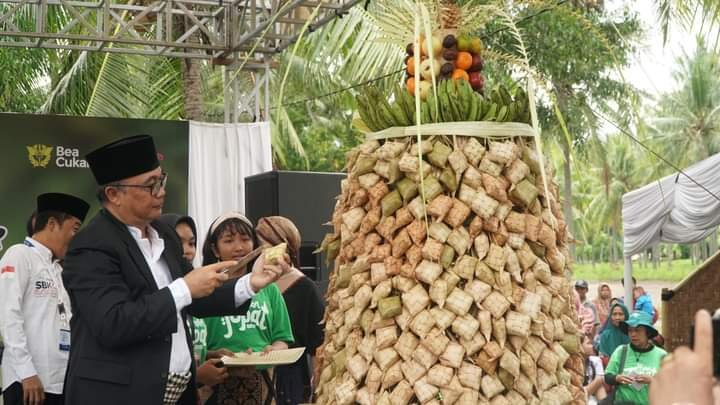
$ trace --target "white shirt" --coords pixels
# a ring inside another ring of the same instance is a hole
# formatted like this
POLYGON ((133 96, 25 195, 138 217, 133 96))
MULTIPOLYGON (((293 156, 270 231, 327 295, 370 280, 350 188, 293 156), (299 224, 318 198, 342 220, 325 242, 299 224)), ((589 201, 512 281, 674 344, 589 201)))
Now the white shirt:
POLYGON ((5 347, 2 360, 2 385, 3 389, 14 383, 35 375, 39 377, 46 393, 62 394, 68 359, 68 351, 60 350, 60 335, 61 329, 69 330, 69 323, 71 314, 70 301, 62 282, 61 274, 62 268, 49 249, 31 238, 27 238, 23 244, 14 245, 8 249, 0 261, 0 296, 2 300, 0 307, 0 329, 5 347), (60 314, 61 303, 65 315, 60 314))
MULTIPOLYGON (((190 370, 192 359, 192 354, 187 342, 181 312, 186 307, 192 303, 191 293, 183 278, 173 279, 167 264, 162 256, 165 247, 164 240, 160 238, 156 230, 149 225, 146 239, 142 237, 141 229, 128 225, 129 230, 139 247, 152 273, 154 279, 159 289, 167 287, 171 293, 177 310, 177 330, 172 336, 172 342, 169 369, 170 373, 184 374, 190 370)), ((239 306, 255 295, 250 285, 250 277, 246 275, 238 280, 235 286, 235 305, 239 306)))
MULTIPOLYGON (((603 377, 604 375, 604 369, 602 364, 602 360, 597 356, 590 356, 589 358, 590 366, 586 368, 585 374, 588 379, 592 377, 592 378, 603 377)), ((588 381, 589 383, 593 381, 588 381)))

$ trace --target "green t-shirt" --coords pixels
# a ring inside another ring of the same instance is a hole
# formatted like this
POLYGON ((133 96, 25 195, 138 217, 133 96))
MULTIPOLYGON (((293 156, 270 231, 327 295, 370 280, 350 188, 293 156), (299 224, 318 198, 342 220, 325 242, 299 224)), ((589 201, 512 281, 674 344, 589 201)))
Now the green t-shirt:
MULTIPOLYGON (((623 371, 619 370, 623 347, 627 345, 620 345, 614 352, 611 357, 605 372, 607 374, 632 376, 635 375, 647 375, 654 376, 660 368, 661 363, 667 352, 662 349, 655 346, 648 352, 643 353, 634 351, 629 344, 623 371)), ((615 401, 630 401, 637 405, 645 405, 649 404, 649 385, 645 384, 630 384, 628 385, 617 385, 617 390, 615 396, 615 401)))
POLYGON ((203 363, 205 361, 207 354, 207 328, 204 320, 200 318, 192 317, 194 329, 193 341, 194 355, 198 358, 199 363, 203 363))
POLYGON ((243 352, 250 348, 254 351, 262 351, 266 346, 278 341, 290 343, 294 341, 291 325, 285 302, 277 286, 273 283, 263 289, 253 297, 249 308, 246 314, 241 316, 229 316, 205 318, 207 329, 207 349, 212 350, 217 350, 221 348, 226 348, 234 352, 243 352))

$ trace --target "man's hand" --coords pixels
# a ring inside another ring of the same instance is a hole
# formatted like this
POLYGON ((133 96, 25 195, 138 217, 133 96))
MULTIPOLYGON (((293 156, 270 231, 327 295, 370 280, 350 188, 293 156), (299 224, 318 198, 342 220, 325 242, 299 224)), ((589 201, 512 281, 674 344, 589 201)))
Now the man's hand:
POLYGON ((35 375, 22 380, 23 396, 24 405, 41 405, 45 402, 45 397, 44 388, 41 381, 37 375, 35 375))
POLYGON ((225 261, 194 269, 184 277, 184 279, 191 293, 193 299, 205 297, 213 293, 214 290, 219 287, 228 279, 228 275, 221 271, 235 264, 235 261, 225 261))
POLYGON ((695 405, 713 405, 713 387, 714 383, 713 370, 713 336, 711 316, 707 311, 701 310, 695 316, 695 346, 693 351, 687 347, 679 347, 673 352, 672 356, 664 361, 659 372, 652 381, 649 392, 650 396, 650 402, 654 405, 665 405, 685 403, 691 403, 695 405))
POLYGON ((201 384, 209 386, 213 386, 221 383, 229 376, 227 368, 220 366, 222 362, 218 359, 209 359, 197 368, 197 381, 201 384))
POLYGON ((254 292, 257 292, 266 286, 274 282, 284 274, 288 273, 291 269, 289 256, 286 253, 282 258, 277 260, 277 265, 265 264, 264 255, 261 255, 254 263, 250 279, 250 285, 254 292))

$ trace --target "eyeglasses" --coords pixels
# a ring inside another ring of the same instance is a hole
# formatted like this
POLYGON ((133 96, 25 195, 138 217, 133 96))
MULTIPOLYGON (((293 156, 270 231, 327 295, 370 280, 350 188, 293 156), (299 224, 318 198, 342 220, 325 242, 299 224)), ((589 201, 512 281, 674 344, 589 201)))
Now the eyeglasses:
POLYGON ((109 185, 115 187, 122 187, 139 188, 148 189, 152 196, 157 197, 160 193, 166 186, 168 176, 166 172, 162 172, 161 177, 154 180, 151 184, 145 185, 116 184, 109 185))

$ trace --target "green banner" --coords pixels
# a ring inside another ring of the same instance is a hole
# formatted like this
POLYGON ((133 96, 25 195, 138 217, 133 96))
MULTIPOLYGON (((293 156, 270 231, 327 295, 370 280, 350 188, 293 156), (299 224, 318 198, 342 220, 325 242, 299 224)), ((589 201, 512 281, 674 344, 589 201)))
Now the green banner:
POLYGON ((168 174, 167 195, 165 199, 165 212, 187 213, 188 187, 188 123, 183 121, 171 121, 36 115, 0 113, 0 149, 2 153, 0 166, 0 250, 22 241, 26 234, 26 222, 35 208, 37 195, 47 192, 60 192, 72 194, 82 198, 91 204, 88 220, 96 214, 100 207, 95 194, 97 185, 83 156, 98 147, 123 137, 139 134, 149 134, 153 136, 162 167, 168 174))

